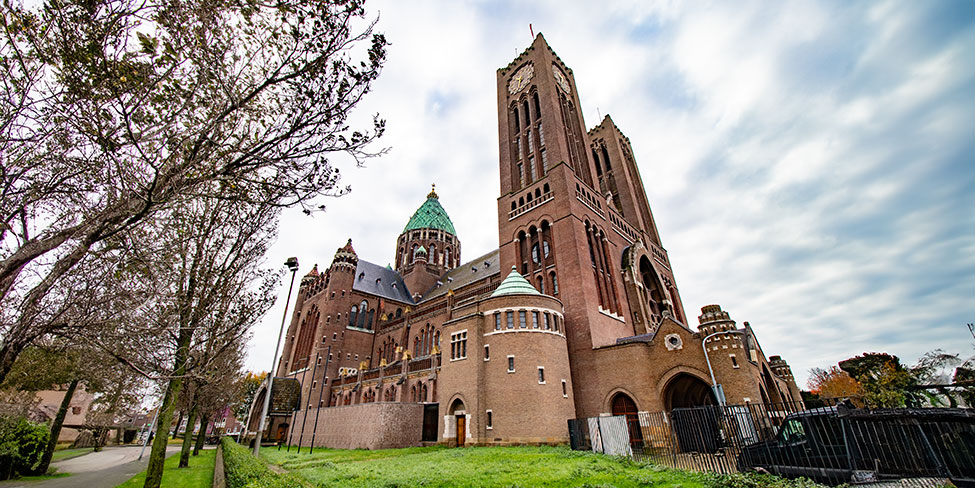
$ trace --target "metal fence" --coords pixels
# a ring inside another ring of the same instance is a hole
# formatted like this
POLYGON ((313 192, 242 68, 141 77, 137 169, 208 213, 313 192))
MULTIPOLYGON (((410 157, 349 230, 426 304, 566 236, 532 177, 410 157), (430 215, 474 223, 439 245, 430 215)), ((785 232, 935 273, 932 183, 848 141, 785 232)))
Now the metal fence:
POLYGON ((856 409, 842 405, 806 410, 795 404, 708 406, 659 412, 569 420, 571 448, 632 457, 675 468, 724 473, 759 471, 790 477, 806 477, 831 485, 853 482, 870 482, 914 477, 912 486, 940 486, 946 478, 961 486, 975 486, 975 409, 904 409, 874 410, 856 409))

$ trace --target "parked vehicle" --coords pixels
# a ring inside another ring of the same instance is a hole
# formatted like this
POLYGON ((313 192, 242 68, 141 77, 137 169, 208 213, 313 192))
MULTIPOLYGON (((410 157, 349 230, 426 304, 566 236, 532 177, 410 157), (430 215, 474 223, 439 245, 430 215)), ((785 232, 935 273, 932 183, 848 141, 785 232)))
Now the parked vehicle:
POLYGON ((900 409, 864 410, 840 405, 793 413, 786 416, 773 439, 743 447, 738 461, 740 470, 756 469, 787 477, 808 477, 825 483, 860 482, 907 477, 932 477, 949 478, 958 486, 975 486, 975 409, 900 409))

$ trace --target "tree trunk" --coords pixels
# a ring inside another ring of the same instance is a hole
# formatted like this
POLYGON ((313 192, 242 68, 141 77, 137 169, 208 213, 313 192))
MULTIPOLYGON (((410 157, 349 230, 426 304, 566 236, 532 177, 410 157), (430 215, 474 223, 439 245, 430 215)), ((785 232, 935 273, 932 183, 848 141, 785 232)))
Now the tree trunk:
POLYGON ((197 418, 198 412, 198 407, 194 404, 191 408, 187 421, 187 425, 182 445, 178 467, 183 468, 188 467, 188 463, 193 439, 193 432, 197 418))
POLYGON ((48 445, 43 455, 40 463, 34 473, 36 475, 42 475, 46 473, 49 467, 67 411, 70 405, 71 400, 79 383, 77 378, 70 383, 51 426, 48 445))
POLYGON ((192 331, 188 328, 181 327, 177 344, 174 373, 166 389, 157 422, 156 435, 153 442, 145 479, 144 488, 160 488, 170 428, 178 394, 182 383, 182 377, 186 371, 186 361, 192 337, 192 331))
POLYGON ((200 432, 198 436, 194 447, 193 454, 195 456, 197 456, 204 445, 206 437, 206 430, 209 424, 209 416, 205 414, 201 416, 200 432))

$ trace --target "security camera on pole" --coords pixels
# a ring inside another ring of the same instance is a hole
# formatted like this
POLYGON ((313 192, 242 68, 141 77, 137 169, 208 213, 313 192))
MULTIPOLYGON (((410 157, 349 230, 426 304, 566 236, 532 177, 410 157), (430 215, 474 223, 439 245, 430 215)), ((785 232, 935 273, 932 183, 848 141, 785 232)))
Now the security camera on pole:
POLYGON ((278 353, 289 306, 295 275, 299 265, 296 257, 291 257, 286 260, 285 264, 292 272, 292 276, 281 324, 271 367, 267 376, 267 386, 260 418, 259 427, 255 437, 254 455, 258 456, 261 443, 272 392, 274 371, 276 366, 278 353))

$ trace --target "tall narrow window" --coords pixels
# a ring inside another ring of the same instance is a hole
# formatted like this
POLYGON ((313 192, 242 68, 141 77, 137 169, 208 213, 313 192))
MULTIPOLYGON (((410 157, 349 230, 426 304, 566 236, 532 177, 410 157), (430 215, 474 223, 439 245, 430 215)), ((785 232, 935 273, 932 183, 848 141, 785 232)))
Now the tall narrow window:
POLYGON ((487 410, 486 413, 486 429, 493 429, 493 413, 491 410, 487 410))
POLYGON ((521 139, 520 137, 517 137, 515 141, 516 142, 517 152, 517 160, 521 160, 523 156, 522 146, 521 139))
POLYGON ((353 305, 350 312, 349 317, 349 326, 355 326, 358 313, 358 307, 354 305, 353 305))
POLYGON ((485 345, 484 348, 484 360, 487 361, 490 359, 490 352, 489 345, 485 345))
POLYGON ((511 373, 515 372, 515 367, 514 356, 510 355, 507 357, 508 363, 508 367, 507 372, 511 373))
POLYGON ((525 185, 525 176, 523 170, 523 166, 522 162, 517 164, 517 169, 519 176, 520 187, 524 187, 525 185))
POLYGON ((544 133, 543 128, 541 123, 539 123, 537 127, 537 129, 539 140, 539 144, 541 148, 545 145, 544 133))
POLYGON ((551 330, 550 317, 549 313, 545 312, 543 315, 544 329, 547 330, 551 330))
POLYGON ((467 331, 465 330, 451 334, 451 360, 466 359, 467 331))
POLYGON ((507 313, 506 311, 507 323, 507 329, 513 329, 514 327, 513 311, 508 311, 507 313))
POLYGON ((534 156, 529 155, 528 159, 529 165, 528 182, 533 182, 535 179, 536 173, 535 160, 534 156))
POLYGON ((566 380, 561 380, 562 392, 563 397, 566 398, 568 397, 567 392, 567 384, 566 380))
POLYGON ((547 174, 548 167, 546 150, 544 149, 545 148, 541 149, 540 154, 542 165, 542 171, 543 175, 547 174))
POLYGON ((523 329, 527 328, 526 311, 519 311, 519 325, 521 329, 523 329))
POLYGON ((534 329, 538 329, 539 327, 539 312, 533 310, 532 315, 532 328, 534 329))
POLYGON ((540 119, 541 112, 540 108, 540 104, 539 97, 537 92, 536 91, 533 95, 534 106, 535 106, 536 119, 540 119))
POLYGON ((496 312, 498 313, 495 313, 495 330, 501 330, 501 316, 500 312, 496 312))
POLYGON ((544 367, 538 367, 538 383, 541 384, 545 384, 544 367))
POLYGON ((519 112, 517 108, 518 107, 514 107, 513 112, 514 117, 515 131, 518 132, 520 131, 520 127, 519 112))
POLYGON ((550 249, 548 241, 543 241, 542 246, 543 252, 543 256, 547 259, 550 255, 550 249))
POLYGON ((550 273, 551 282, 552 282, 553 295, 558 295, 559 293, 559 288, 557 276, 555 272, 554 271, 550 273))
POLYGON ((534 145, 532 135, 532 133, 529 129, 526 136, 527 140, 528 154, 530 155, 533 153, 534 149, 534 145))

